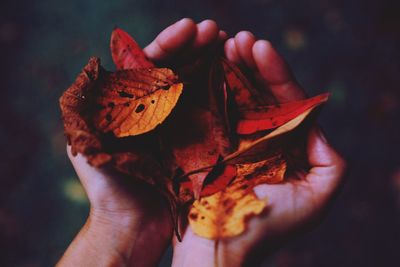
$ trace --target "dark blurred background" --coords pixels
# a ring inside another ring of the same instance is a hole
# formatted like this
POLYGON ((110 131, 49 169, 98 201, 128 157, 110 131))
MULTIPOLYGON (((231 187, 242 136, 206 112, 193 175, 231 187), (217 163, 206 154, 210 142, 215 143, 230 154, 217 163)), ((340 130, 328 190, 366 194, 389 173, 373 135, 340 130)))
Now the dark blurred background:
MULTIPOLYGON (((332 98, 323 111, 320 120, 330 140, 349 161, 350 171, 345 185, 331 211, 322 223, 311 232, 286 245, 266 260, 264 266, 400 266, 400 81, 399 33, 400 29, 400 5, 398 0, 370 1, 366 0, 310 1, 304 0, 288 1, 266 0, 226 1, 144 1, 113 0, 25 1, 1 1, 0 12, 1 103, 0 108, 0 266, 36 267, 54 265, 84 222, 88 211, 88 204, 84 193, 66 156, 65 143, 58 105, 58 97, 70 84, 91 55, 100 56, 107 69, 113 69, 109 49, 109 38, 114 25, 118 25, 132 34, 142 46, 146 45, 165 27, 183 17, 191 17, 197 22, 209 18, 214 19, 231 35, 241 30, 250 30, 259 38, 269 39, 287 59, 298 79, 311 95, 326 91, 332 92, 332 98)), ((169 266, 171 254, 167 254, 161 266, 169 266)))

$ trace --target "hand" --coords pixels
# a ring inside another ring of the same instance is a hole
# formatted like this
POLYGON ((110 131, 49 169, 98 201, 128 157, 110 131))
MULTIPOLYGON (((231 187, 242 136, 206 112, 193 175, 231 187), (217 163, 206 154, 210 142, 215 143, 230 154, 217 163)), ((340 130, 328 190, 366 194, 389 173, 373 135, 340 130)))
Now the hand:
MULTIPOLYGON (((79 154, 73 157, 68 146, 68 155, 87 194, 90 204, 90 215, 85 225, 69 247, 58 264, 60 266, 126 266, 130 265, 141 266, 155 266, 163 254, 171 239, 173 225, 169 211, 167 200, 149 186, 138 181, 127 181, 124 177, 94 168, 88 164, 86 158, 79 154)), ((215 22, 207 20, 196 25, 191 19, 183 19, 167 28, 150 44, 144 50, 147 56, 153 61, 161 62, 172 61, 178 61, 190 55, 201 53, 206 48, 224 39, 226 34, 219 30, 215 22)))
MULTIPOLYGON (((264 184, 256 187, 255 192, 259 198, 267 197, 270 205, 270 211, 264 216, 257 216, 249 220, 247 230, 240 236, 226 240, 220 240, 217 257, 219 266, 257 266, 263 258, 261 254, 267 254, 278 247, 281 242, 291 237, 298 231, 319 221, 342 181, 345 168, 345 162, 341 157, 328 143, 321 130, 318 126, 314 126, 308 134, 307 149, 307 156, 311 169, 305 171, 305 175, 288 177, 284 183, 271 185, 264 184)), ((225 42, 225 55, 230 61, 253 70, 255 77, 281 102, 303 99, 305 94, 292 75, 287 65, 268 41, 262 40, 256 41, 253 35, 248 32, 240 32, 234 37, 225 42)), ((183 242, 174 242, 174 249, 173 266, 214 266, 214 241, 199 237, 188 227, 183 236, 183 242)))

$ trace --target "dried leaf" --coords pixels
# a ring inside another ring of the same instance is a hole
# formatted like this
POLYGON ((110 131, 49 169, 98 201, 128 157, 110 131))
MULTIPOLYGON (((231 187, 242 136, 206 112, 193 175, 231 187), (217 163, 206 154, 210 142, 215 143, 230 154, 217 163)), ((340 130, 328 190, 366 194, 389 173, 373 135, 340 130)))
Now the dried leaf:
POLYGON ((266 200, 258 200, 254 192, 243 189, 226 189, 228 190, 221 191, 211 196, 203 198, 194 202, 189 214, 189 221, 193 231, 198 235, 210 239, 219 239, 231 237, 241 234, 245 230, 246 226, 245 220, 249 217, 257 215, 263 211, 267 204, 266 200))
POLYGON ((251 134, 259 131, 272 129, 280 126, 284 124, 299 115, 305 111, 321 104, 322 103, 327 101, 330 93, 327 93, 303 100, 269 106, 261 106, 254 109, 248 109, 239 111, 241 117, 238 121, 236 130, 238 134, 251 134))
MULTIPOLYGON (((192 120, 197 124, 196 128, 196 133, 192 135, 190 142, 181 146, 173 146, 173 152, 177 165, 186 173, 208 166, 217 164, 220 157, 223 152, 219 148, 225 141, 223 135, 218 130, 213 116, 211 112, 203 110, 199 110, 196 112, 192 112, 192 120)), ((192 187, 195 199, 200 197, 200 193, 203 187, 203 183, 211 169, 207 169, 200 172, 194 173, 188 177, 192 183, 192 187)))
POLYGON ((147 58, 143 51, 140 47, 129 34, 119 28, 115 28, 111 36, 110 47, 113 60, 118 69, 146 68, 153 68, 154 64, 150 61, 147 58))
MULTIPOLYGON (((99 59, 91 59, 74 84, 65 92, 60 101, 65 127, 65 132, 74 154, 79 153, 86 155, 90 164, 97 167, 109 166, 120 172, 145 181, 164 193, 169 200, 174 221, 178 220, 179 205, 196 197, 189 214, 189 222, 195 233, 206 238, 217 239, 235 236, 245 231, 247 219, 263 212, 266 206, 266 200, 258 200, 252 188, 261 183, 278 183, 283 181, 288 158, 280 137, 300 125, 315 108, 328 98, 324 95, 302 101, 277 105, 266 90, 259 90, 251 84, 238 67, 224 59, 209 67, 210 60, 204 60, 202 66, 186 76, 188 87, 182 95, 183 87, 172 70, 165 68, 155 68, 135 41, 125 31, 114 29, 110 43, 113 59, 119 71, 112 73, 102 70, 99 59), (182 179, 172 179, 179 170, 184 172, 182 179), (166 119, 174 108, 173 116, 166 119), (157 131, 150 131, 161 124, 157 131), (276 129, 267 134, 266 130, 276 129), (176 106, 179 98, 181 103, 176 106)), ((174 228, 178 235, 178 223, 174 228)))
MULTIPOLYGON (((102 146, 101 142, 91 128, 89 124, 84 117, 85 107, 87 103, 87 95, 91 92, 94 83, 99 77, 100 60, 97 58, 90 58, 89 62, 83 69, 76 79, 73 85, 69 87, 59 99, 65 131, 65 135, 67 139, 68 144, 71 145, 72 154, 82 153, 86 155, 90 151, 100 152, 102 150, 102 146)), ((93 158, 89 158, 95 166, 101 166, 104 162, 108 162, 111 158, 109 156, 103 153, 96 153, 93 158)))
POLYGON ((145 133, 152 130, 158 125, 163 122, 175 106, 182 92, 183 87, 183 83, 177 83, 177 79, 172 70, 164 68, 151 68, 149 69, 136 69, 119 71, 105 75, 104 80, 100 87, 100 93, 96 101, 97 105, 101 108, 94 118, 94 123, 98 129, 104 132, 112 131, 117 137, 133 136, 145 133))
POLYGON ((220 191, 210 196, 195 201, 190 211, 188 216, 191 228, 199 236, 211 239, 222 239, 236 236, 244 232, 246 228, 246 221, 251 217, 259 214, 263 212, 267 204, 266 199, 258 199, 253 190, 254 186, 271 180, 276 181, 282 180, 286 167, 286 163, 282 160, 278 161, 274 158, 260 163, 238 165, 237 172, 237 177, 231 185, 220 191), (257 176, 253 171, 258 170, 257 176), (272 168, 264 167, 272 165, 272 168))

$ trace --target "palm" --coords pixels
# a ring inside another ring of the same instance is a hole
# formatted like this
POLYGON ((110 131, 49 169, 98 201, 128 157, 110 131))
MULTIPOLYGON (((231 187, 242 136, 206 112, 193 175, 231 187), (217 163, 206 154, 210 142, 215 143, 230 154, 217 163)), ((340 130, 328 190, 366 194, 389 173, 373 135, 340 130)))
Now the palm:
MULTIPOLYGON (((344 163, 340 156, 329 146, 318 127, 314 126, 308 135, 306 156, 311 167, 308 173, 304 172, 287 178, 284 183, 271 185, 264 184, 257 186, 254 190, 259 198, 268 197, 269 208, 264 215, 255 217, 248 221, 247 230, 238 237, 220 241, 218 257, 223 266, 235 266, 248 260, 249 254, 257 253, 259 247, 263 247, 270 246, 274 247, 284 238, 317 219, 326 206, 340 183, 344 168, 344 163)), ((280 103, 304 98, 305 94, 293 78, 289 69, 284 61, 267 41, 256 41, 250 32, 241 32, 234 37, 228 40, 225 45, 225 54, 230 61, 253 70, 255 75, 275 97, 280 103)), ((199 266, 213 265, 214 241, 196 236, 188 226, 182 243, 175 242, 174 262, 180 262, 197 253, 203 253, 208 260, 204 260, 199 266), (186 253, 190 256, 182 256, 186 253)))

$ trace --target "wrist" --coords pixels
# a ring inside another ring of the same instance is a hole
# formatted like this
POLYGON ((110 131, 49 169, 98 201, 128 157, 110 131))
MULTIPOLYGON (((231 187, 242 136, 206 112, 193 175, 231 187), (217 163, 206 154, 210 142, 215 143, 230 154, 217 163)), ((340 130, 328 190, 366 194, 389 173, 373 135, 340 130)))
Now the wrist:
POLYGON ((107 243, 107 249, 120 259, 116 259, 120 264, 115 266, 157 266, 158 262, 168 245, 170 240, 170 231, 156 225, 153 218, 148 218, 145 216, 120 213, 101 212, 92 210, 87 223, 87 234, 88 238, 92 239, 98 244, 107 243))
POLYGON ((73 241, 58 264, 58 266, 86 266, 157 266, 158 262, 168 245, 170 238, 170 233, 162 228, 154 226, 154 220, 147 219, 143 216, 131 216, 130 214, 110 213, 92 209, 88 219, 76 238, 73 241))
POLYGON ((104 232, 111 233, 114 235, 125 235, 125 236, 133 234, 137 231, 140 226, 142 220, 141 216, 136 216, 131 212, 122 212, 108 211, 96 209, 91 208, 87 221, 85 226, 89 229, 100 233, 104 232))
POLYGON ((231 267, 238 267, 243 265, 244 259, 242 253, 234 248, 228 240, 221 240, 217 241, 204 238, 195 235, 189 226, 184 235, 182 242, 178 241, 174 242, 174 252, 172 266, 177 267, 189 266, 194 267, 211 267, 215 266, 224 267, 228 266, 231 267))

